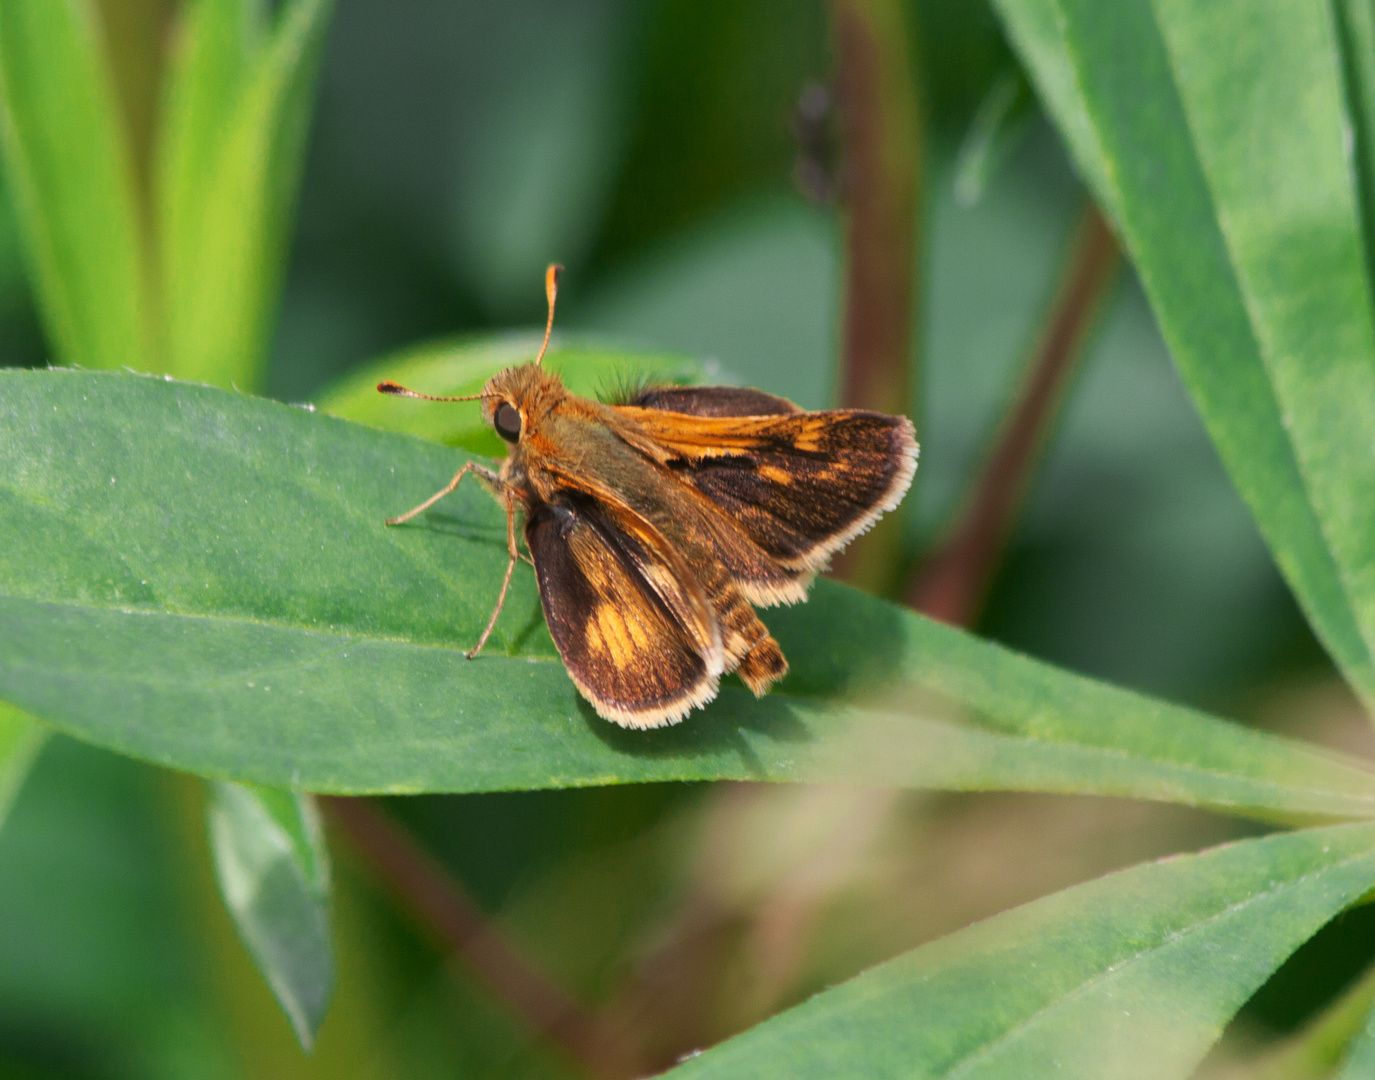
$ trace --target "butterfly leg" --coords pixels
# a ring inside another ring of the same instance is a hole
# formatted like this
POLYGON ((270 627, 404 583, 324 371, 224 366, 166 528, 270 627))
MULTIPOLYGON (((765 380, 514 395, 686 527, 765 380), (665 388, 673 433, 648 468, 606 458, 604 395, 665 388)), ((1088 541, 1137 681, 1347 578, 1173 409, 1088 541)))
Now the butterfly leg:
POLYGON ((455 490, 467 473, 473 472, 493 486, 500 486, 500 480, 497 473, 474 462, 468 462, 459 469, 448 485, 411 510, 397 517, 385 519, 386 525, 397 525, 409 520, 427 509, 442 498, 455 490))
POLYGON ((466 655, 468 659, 473 659, 484 646, 493 630, 506 599, 514 568, 518 560, 521 556, 517 548, 515 529, 515 509, 510 494, 506 493, 502 495, 507 517, 508 561, 498 599, 490 618, 476 645, 466 655))

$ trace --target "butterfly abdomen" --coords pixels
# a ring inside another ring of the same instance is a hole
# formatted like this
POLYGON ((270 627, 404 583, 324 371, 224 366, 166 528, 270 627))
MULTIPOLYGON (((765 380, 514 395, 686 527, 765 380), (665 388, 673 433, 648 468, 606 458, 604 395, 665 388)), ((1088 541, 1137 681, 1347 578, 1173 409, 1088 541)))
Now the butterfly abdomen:
POLYGON ((757 697, 762 697, 774 682, 782 678, 788 672, 788 664, 777 642, 766 634, 741 660, 736 670, 739 676, 757 697))

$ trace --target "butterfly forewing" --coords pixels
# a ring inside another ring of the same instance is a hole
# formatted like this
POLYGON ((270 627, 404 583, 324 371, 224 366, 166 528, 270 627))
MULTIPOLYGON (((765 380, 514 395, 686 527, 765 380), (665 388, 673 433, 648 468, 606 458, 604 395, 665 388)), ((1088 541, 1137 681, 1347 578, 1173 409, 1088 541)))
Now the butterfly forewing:
POLYGON ((755 544, 782 567, 794 571, 823 568, 829 556, 900 501, 915 471, 917 449, 912 425, 906 418, 856 410, 741 416, 669 413, 655 408, 628 406, 618 410, 673 456, 667 462, 676 474, 737 521, 755 544))

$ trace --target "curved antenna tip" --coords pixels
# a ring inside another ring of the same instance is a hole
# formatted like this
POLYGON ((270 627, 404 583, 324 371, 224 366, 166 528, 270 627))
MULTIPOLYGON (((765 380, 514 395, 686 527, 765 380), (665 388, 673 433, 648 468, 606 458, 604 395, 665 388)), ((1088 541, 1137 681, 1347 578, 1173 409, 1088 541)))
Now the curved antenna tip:
POLYGON ((564 267, 559 264, 551 263, 547 268, 545 278, 545 284, 548 312, 546 327, 543 340, 538 354, 535 361, 535 366, 540 366, 548 346, 552 330, 559 279, 564 267))
POLYGON ((378 392, 385 394, 438 402, 458 402, 476 400, 484 396, 482 393, 472 395, 454 396, 439 396, 426 394, 409 389, 391 381, 384 381, 377 384, 376 388, 378 392))

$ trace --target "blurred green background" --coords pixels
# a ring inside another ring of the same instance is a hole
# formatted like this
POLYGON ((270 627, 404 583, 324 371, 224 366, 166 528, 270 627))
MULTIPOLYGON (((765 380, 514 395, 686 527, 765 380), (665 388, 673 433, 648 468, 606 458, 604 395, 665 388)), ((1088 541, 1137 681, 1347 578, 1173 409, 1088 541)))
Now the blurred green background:
MULTIPOLYGON (((425 339, 540 323, 544 264, 566 264, 558 327, 565 337, 694 354, 724 379, 760 386, 815 409, 834 400, 842 259, 838 208, 799 189, 798 100, 831 75, 825 6, 750 0, 506 0, 340 0, 329 35, 266 393, 305 402, 356 365, 425 339)), ((1183 809, 1035 796, 952 796, 686 785, 397 800, 388 804, 556 983, 640 1032, 656 1062, 716 1040, 881 958, 1007 906, 1133 861, 1236 835, 1243 826, 1183 809)), ((0 1077, 559 1076, 580 1074, 464 966, 447 960, 341 840, 335 843, 340 987, 314 1056, 306 1058, 238 944, 213 888, 196 783, 58 737, 45 750, 0 837, 0 1077)), ((1016 648, 1083 673, 1267 725, 1281 713, 1313 739, 1358 749, 1366 730, 1313 642, 1189 403, 1129 269, 1103 304, 977 630, 1016 648)), ((1056 135, 1031 102, 996 131, 979 197, 955 196, 962 151, 981 103, 1018 69, 984 3, 920 0, 908 8, 922 119, 916 424, 923 449, 917 484, 902 510, 907 555, 929 551, 962 504, 1046 318, 1086 196, 1056 135)), ((1277 975, 1239 1020, 1238 1040, 1268 1038, 1309 1016, 1375 953, 1375 921, 1357 911, 1323 932, 1277 975)), ((0 213, 0 364, 39 366, 49 357, 24 279, 11 209, 0 213)), ((156 92, 157 70, 133 53, 122 60, 156 92)))

